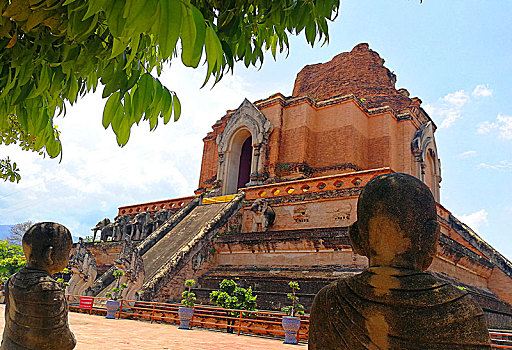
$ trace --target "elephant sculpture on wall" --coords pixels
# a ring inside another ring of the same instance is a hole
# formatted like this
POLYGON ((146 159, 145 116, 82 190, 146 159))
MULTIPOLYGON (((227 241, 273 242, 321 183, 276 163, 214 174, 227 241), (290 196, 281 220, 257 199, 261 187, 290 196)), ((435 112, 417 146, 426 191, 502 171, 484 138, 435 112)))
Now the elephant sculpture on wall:
POLYGON ((275 218, 275 212, 273 208, 269 205, 266 199, 261 198, 255 200, 252 205, 250 209, 253 213, 252 218, 252 232, 266 232, 269 226, 273 225, 275 218))

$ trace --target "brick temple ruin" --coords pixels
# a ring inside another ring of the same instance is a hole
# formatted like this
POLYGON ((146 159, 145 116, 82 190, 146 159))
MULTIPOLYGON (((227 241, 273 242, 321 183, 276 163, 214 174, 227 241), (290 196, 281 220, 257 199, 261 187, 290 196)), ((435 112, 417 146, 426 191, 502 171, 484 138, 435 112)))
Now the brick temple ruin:
POLYGON ((430 269, 439 276, 470 292, 483 308, 492 327, 506 327, 512 325, 512 264, 440 203, 441 168, 435 141, 436 125, 422 107, 420 98, 410 96, 407 89, 395 89, 396 77, 384 64, 384 60, 366 44, 359 44, 350 52, 338 54, 330 62, 306 66, 297 75, 292 96, 287 97, 279 93, 255 102, 244 100, 237 109, 228 111, 205 137, 199 187, 193 196, 120 207, 114 222, 104 219, 93 229, 102 243, 80 243, 75 255, 86 256, 88 261, 94 260, 97 278, 82 279, 81 290, 85 294, 103 296, 112 286, 114 265, 128 272, 124 280, 132 286, 126 297, 157 301, 179 301, 185 279, 196 279, 199 301, 208 302, 208 293, 217 288, 222 279, 235 279, 243 287, 251 286, 257 295, 259 308, 276 309, 286 302, 287 282, 294 279, 301 284, 300 299, 309 308, 315 294, 325 285, 338 278, 360 272, 367 264, 367 260, 352 251, 347 229, 355 220, 357 197, 362 187, 375 176, 395 172, 411 174, 427 184, 438 203, 438 219, 441 224, 441 235, 437 255, 430 269))

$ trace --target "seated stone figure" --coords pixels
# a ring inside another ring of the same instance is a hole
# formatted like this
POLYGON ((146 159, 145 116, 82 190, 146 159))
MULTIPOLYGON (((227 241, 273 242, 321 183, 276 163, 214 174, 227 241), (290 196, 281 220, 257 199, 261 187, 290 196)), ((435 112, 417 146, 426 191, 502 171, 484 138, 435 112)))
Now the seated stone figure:
POLYGON ((483 312, 477 303, 465 292, 425 271, 432 263, 440 233, 437 218, 435 201, 428 187, 414 177, 404 174, 389 174, 376 177, 364 187, 359 198, 357 210, 358 221, 350 227, 350 236, 354 251, 369 258, 369 268, 360 274, 336 281, 321 290, 315 297, 311 312, 309 336, 309 350, 347 349, 351 350, 368 349, 430 349, 490 349, 490 340, 483 312))
POLYGON ((24 254, 27 259, 27 266, 9 278, 6 289, 5 325, 2 342, 0 349, 4 350, 33 349, 43 350, 45 349, 66 350, 75 348, 76 340, 68 325, 68 306, 64 292, 51 275, 64 269, 67 265, 72 245, 72 239, 71 234, 67 228, 57 223, 44 222, 33 225, 24 235, 22 241, 24 254))

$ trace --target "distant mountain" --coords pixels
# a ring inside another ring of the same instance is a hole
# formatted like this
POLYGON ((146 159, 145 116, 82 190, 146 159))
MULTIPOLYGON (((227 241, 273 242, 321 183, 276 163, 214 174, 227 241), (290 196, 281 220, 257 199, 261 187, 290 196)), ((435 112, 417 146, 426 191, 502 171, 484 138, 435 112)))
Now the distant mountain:
POLYGON ((0 241, 1 239, 5 239, 9 236, 10 228, 15 225, 0 225, 0 241))

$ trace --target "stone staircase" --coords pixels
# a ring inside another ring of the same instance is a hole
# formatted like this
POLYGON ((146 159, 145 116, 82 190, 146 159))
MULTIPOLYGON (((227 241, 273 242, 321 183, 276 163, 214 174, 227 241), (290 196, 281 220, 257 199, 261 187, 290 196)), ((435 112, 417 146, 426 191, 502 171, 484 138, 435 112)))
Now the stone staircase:
POLYGON ((204 246, 211 243, 216 234, 242 206, 245 194, 241 191, 230 202, 197 206, 173 228, 156 242, 142 254, 145 274, 144 284, 139 293, 141 300, 153 300, 161 289, 179 273, 192 258, 197 258, 204 246))
MULTIPOLYGON (((164 286, 196 255, 203 245, 211 240, 222 226, 241 208, 245 194, 241 192, 229 201, 215 204, 201 205, 203 199, 199 196, 190 202, 144 240, 138 244, 136 248, 144 263, 144 284, 138 294, 142 300, 152 300, 164 286)), ((104 297, 108 291, 112 290, 115 283, 113 273, 116 267, 112 266, 99 277, 91 288, 89 295, 104 297)))

